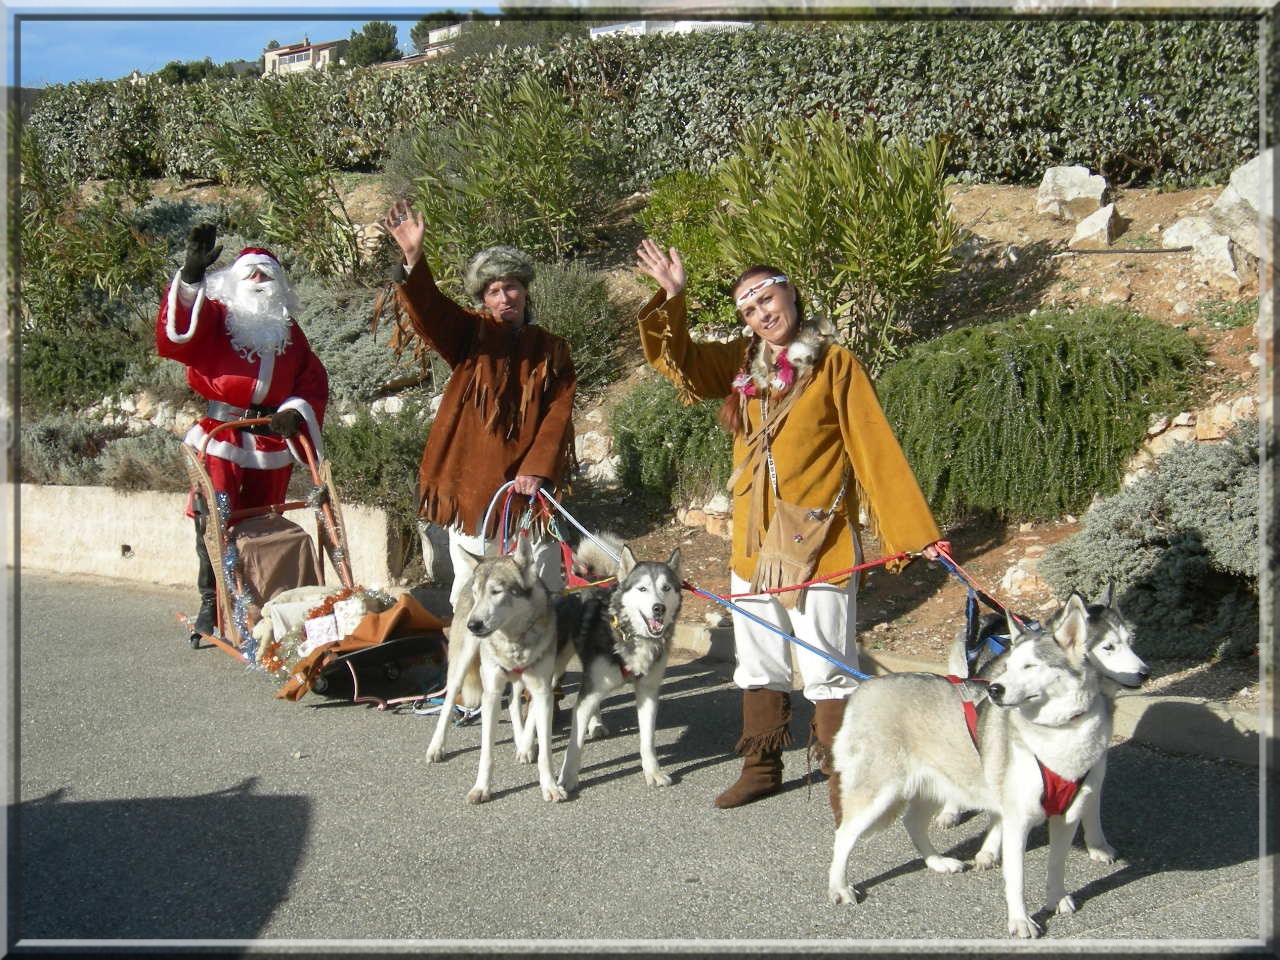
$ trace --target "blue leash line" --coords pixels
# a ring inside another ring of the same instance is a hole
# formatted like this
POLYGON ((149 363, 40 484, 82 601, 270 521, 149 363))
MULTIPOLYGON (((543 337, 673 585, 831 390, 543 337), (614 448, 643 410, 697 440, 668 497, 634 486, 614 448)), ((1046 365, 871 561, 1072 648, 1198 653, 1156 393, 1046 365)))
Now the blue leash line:
POLYGON ((816 648, 735 604, 717 595, 701 590, 686 581, 683 586, 690 591, 704 598, 712 600, 766 628, 825 660, 845 672, 859 679, 871 679, 870 676, 857 670, 838 658, 816 648))

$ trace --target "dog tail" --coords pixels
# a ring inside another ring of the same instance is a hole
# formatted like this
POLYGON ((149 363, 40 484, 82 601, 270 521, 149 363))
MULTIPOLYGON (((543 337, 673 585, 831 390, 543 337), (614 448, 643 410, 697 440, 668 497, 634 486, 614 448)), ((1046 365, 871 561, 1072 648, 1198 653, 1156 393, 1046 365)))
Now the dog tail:
POLYGON ((601 580, 616 574, 618 564, 608 551, 620 556, 624 544, 621 538, 610 532, 601 532, 596 536, 603 546, 590 538, 584 538, 574 553, 573 573, 577 576, 590 581, 601 580))

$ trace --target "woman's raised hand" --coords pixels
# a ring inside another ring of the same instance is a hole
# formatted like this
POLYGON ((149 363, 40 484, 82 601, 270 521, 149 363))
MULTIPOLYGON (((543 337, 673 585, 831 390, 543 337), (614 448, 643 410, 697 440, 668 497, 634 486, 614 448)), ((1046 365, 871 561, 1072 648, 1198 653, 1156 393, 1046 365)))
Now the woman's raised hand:
POLYGON ((392 204, 382 222, 385 230, 396 242, 403 252, 406 265, 412 268, 421 255, 423 239, 425 235, 425 224, 420 214, 413 210, 408 200, 402 199, 392 204))
POLYGON ((668 298, 672 298, 684 290, 686 283, 686 273, 678 250, 672 246, 666 253, 652 239, 644 238, 637 249, 637 268, 643 273, 653 278, 667 294, 668 298))

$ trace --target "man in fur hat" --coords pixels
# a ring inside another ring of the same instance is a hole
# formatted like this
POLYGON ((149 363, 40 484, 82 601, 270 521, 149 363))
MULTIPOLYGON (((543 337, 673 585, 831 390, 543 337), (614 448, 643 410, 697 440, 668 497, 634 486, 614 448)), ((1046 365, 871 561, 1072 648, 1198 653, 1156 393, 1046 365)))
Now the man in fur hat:
POLYGON ((222 431, 208 443, 206 464, 219 504, 189 506, 187 515, 195 517, 201 607, 194 626, 197 633, 212 634, 216 627, 216 580, 203 537, 206 517, 199 507, 227 512, 285 501, 293 460, 302 460, 291 439, 304 429, 318 455, 322 455, 320 430, 328 398, 328 375, 293 316, 297 304, 276 256, 264 248, 246 247, 229 267, 205 275, 221 252, 213 225, 193 227, 188 239, 184 265, 174 277, 160 306, 155 329, 158 355, 184 363, 189 386, 209 403, 204 416, 189 429, 184 442, 197 449, 219 423, 270 416, 270 429, 222 431))
MULTIPOLYGON (((510 480, 521 498, 532 498, 543 486, 558 487, 565 481, 573 450, 572 411, 577 380, 566 341, 537 325, 528 291, 535 271, 528 255, 512 246, 494 246, 478 252, 465 269, 464 288, 475 304, 468 310, 442 294, 421 252, 425 226, 421 216, 404 199, 392 205, 382 224, 401 249, 407 274, 397 292, 416 333, 450 365, 452 372, 428 437, 419 468, 418 505, 420 517, 448 528, 455 571, 462 568, 459 550, 479 554, 498 531, 481 529, 485 513, 498 488, 510 480)), ((546 539, 534 549, 539 572, 552 588, 564 584, 557 544, 546 539)), ((455 605, 463 584, 456 576, 449 598, 455 605)))

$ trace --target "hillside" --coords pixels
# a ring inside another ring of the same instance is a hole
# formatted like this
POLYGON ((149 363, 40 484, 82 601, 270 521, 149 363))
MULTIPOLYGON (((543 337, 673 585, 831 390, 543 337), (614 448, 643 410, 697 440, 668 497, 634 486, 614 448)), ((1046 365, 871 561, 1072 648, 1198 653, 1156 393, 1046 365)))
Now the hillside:
MULTIPOLYGON (((1258 298, 1257 274, 1242 272, 1240 282, 1210 275, 1189 252, 1162 253, 1161 231, 1183 217, 1203 212, 1221 192, 1220 187, 1177 191, 1119 190, 1113 196, 1126 227, 1108 251, 1074 253, 1066 248, 1076 225, 1036 212, 1034 187, 963 185, 950 188, 954 219, 972 235, 961 267, 937 300, 937 332, 1048 307, 1119 303, 1158 320, 1190 330, 1203 342, 1206 354, 1202 408, 1259 394, 1256 324, 1240 321, 1258 298)), ((965 589, 939 566, 917 561, 898 577, 871 571, 858 598, 859 635, 865 648, 937 662, 945 660, 947 645, 963 622, 965 589)), ((669 514, 645 515, 623 489, 600 489, 579 478, 566 505, 589 529, 612 529, 627 539, 640 557, 665 558, 677 544, 681 549, 686 579, 709 592, 723 592, 727 586, 728 541, 700 526, 689 526, 669 514)), ((1079 530, 1078 517, 1065 517, 1051 523, 1005 526, 976 520, 947 530, 959 562, 993 594, 1018 612, 1035 618, 1056 607, 1056 601, 1034 573, 1036 559, 1047 547, 1079 530)), ((1161 664, 1154 684, 1165 692, 1227 699, 1244 689, 1256 696, 1256 660, 1204 666, 1173 662, 1161 664)), ((647 282, 631 269, 632 250, 638 237, 633 204, 609 225, 607 247, 591 259, 610 271, 611 288, 621 301, 635 305, 648 295, 647 282)), ((357 222, 375 224, 389 203, 378 178, 344 174, 344 204, 357 222)), ((619 395, 649 373, 634 342, 626 350, 630 372, 611 392, 578 415, 578 434, 607 431, 607 412, 619 395)), ((725 610, 714 603, 687 593, 684 620, 721 623, 725 610)), ((157 193, 200 200, 215 199, 223 188, 162 184, 157 193)))

